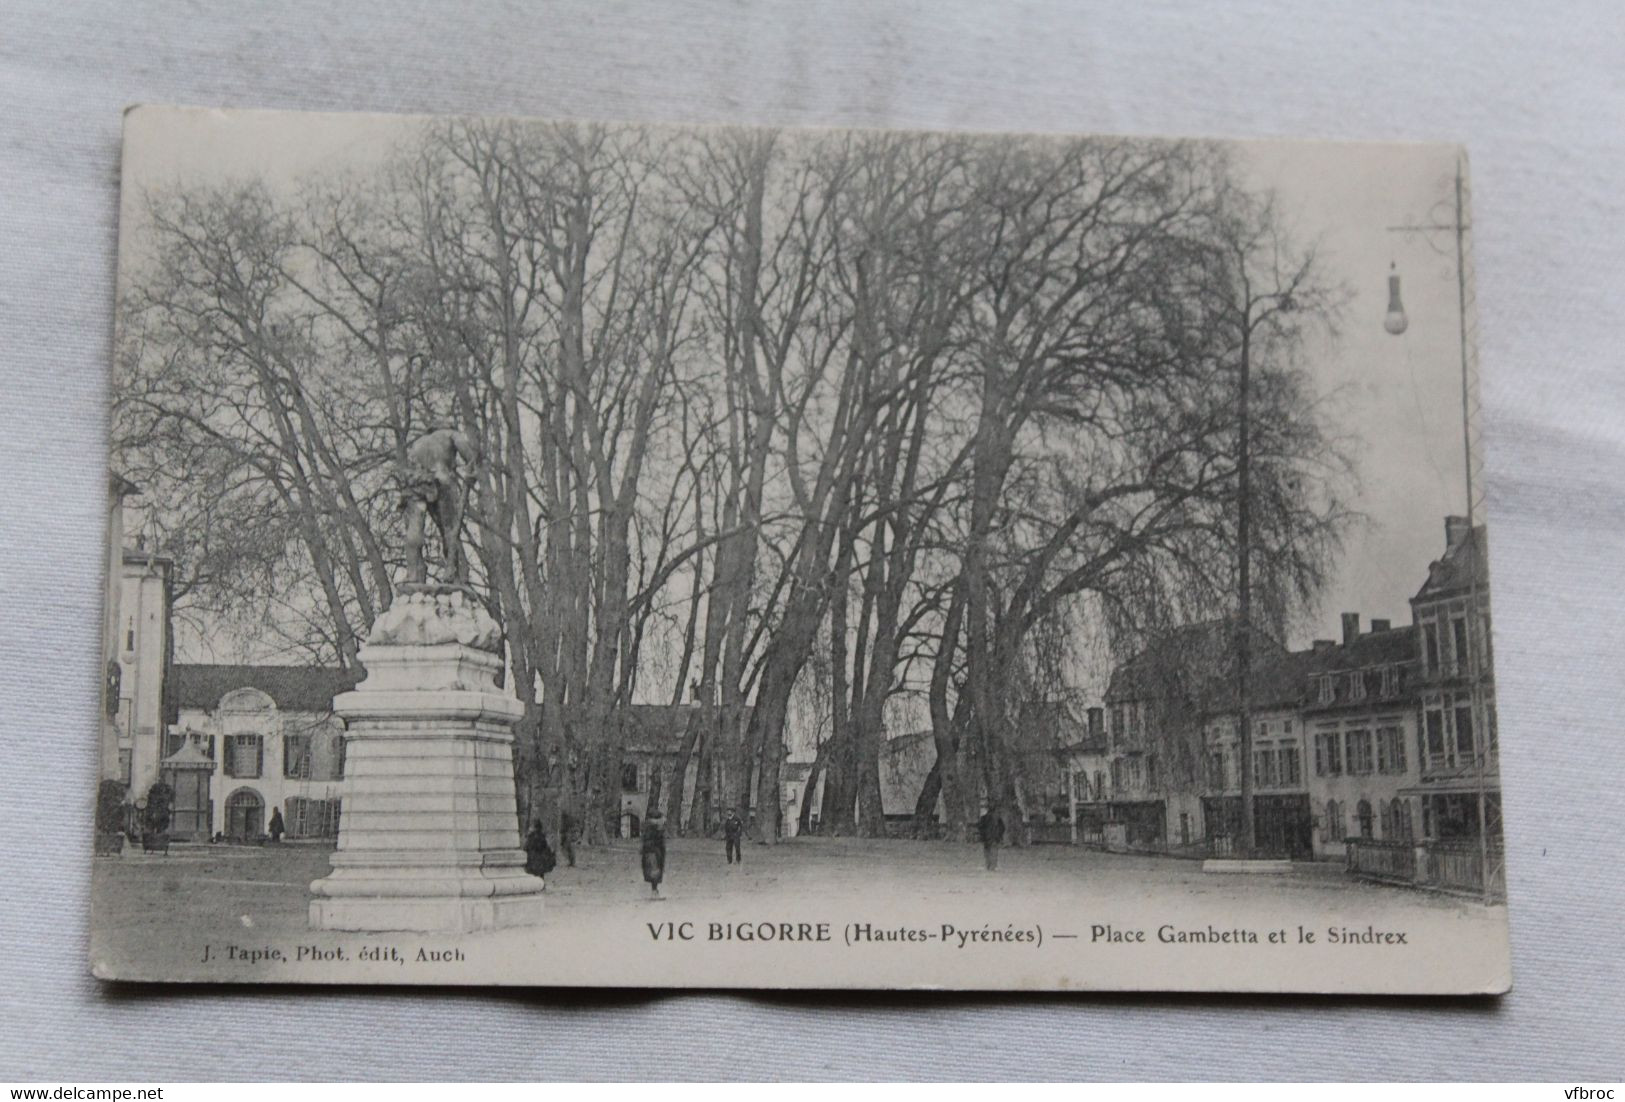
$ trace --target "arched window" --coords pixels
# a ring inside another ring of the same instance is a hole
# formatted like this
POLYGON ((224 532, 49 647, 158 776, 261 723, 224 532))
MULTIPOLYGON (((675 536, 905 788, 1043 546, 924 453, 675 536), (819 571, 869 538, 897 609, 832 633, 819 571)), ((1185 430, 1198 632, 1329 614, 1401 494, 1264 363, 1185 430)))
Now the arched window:
POLYGON ((1357 814, 1360 836, 1370 840, 1373 836, 1373 810, 1369 800, 1361 799, 1357 805, 1357 814))

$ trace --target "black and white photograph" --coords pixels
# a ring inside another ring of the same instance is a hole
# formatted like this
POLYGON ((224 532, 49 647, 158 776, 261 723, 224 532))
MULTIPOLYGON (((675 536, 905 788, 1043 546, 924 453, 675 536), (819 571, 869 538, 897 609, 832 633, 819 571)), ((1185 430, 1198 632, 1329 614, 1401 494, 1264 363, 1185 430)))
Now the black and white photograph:
POLYGON ((90 968, 99 979, 240 983, 1498 994, 1511 986, 1492 607, 1495 517, 1485 504, 1470 160, 1458 145, 654 124, 141 107, 125 114, 110 404, 103 701, 96 782, 90 968))

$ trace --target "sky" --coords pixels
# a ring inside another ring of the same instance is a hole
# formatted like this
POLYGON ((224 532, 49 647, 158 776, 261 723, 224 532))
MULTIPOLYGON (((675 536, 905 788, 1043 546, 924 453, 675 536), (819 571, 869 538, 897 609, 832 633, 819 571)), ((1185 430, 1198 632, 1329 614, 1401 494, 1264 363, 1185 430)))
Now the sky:
MULTIPOLYGON (((1316 637, 1336 638, 1342 611, 1409 624, 1408 598, 1422 585, 1429 563, 1444 551, 1444 516, 1466 512, 1456 267, 1452 234, 1390 233, 1387 227, 1452 221, 1457 147, 1446 145, 1269 141, 1234 143, 1238 167, 1253 187, 1272 190, 1294 242, 1316 247, 1326 278, 1348 293, 1334 335, 1315 339, 1304 360, 1318 394, 1334 404, 1337 428, 1349 438, 1360 480, 1355 506, 1364 517, 1350 533, 1319 608, 1286 642, 1300 648, 1316 637), (1391 263, 1401 278, 1409 329, 1400 337, 1383 329, 1391 263)), ((290 187, 309 174, 375 165, 422 120, 407 116, 301 114, 200 109, 139 108, 126 115, 121 214, 121 259, 130 257, 144 227, 142 195, 147 188, 260 176, 273 187, 290 187)))

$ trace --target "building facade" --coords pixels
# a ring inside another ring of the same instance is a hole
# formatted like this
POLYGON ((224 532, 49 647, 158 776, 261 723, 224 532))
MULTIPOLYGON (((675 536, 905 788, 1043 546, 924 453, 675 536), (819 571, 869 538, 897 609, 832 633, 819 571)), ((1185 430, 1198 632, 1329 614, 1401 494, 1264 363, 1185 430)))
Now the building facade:
MULTIPOLYGON (((1240 822, 1239 767, 1236 758, 1237 676, 1235 621, 1226 619, 1187 625, 1163 634, 1114 670, 1105 696, 1109 766, 1106 841, 1107 847, 1196 854, 1225 846, 1240 822)), ((1255 723, 1280 723, 1289 707, 1277 704, 1280 670, 1290 656, 1277 640, 1255 629, 1251 635, 1251 682, 1255 723)))
POLYGON ((268 833, 272 811, 280 810, 288 839, 336 838, 342 806, 345 750, 343 722, 332 712, 332 698, 355 687, 360 674, 324 667, 176 664, 172 668, 173 719, 164 738, 162 768, 177 779, 174 833, 233 841, 256 841, 268 833), (208 763, 206 789, 199 790, 190 775, 200 761, 208 763))
POLYGON ((1501 805, 1485 528, 1470 529, 1464 517, 1446 517, 1446 544, 1443 556, 1430 565, 1428 578, 1410 601, 1417 632, 1417 681, 1421 731, 1417 746, 1418 776, 1405 793, 1420 802, 1422 834, 1428 839, 1445 842, 1477 840, 1482 834, 1498 845, 1501 834, 1501 805))
POLYGON ((124 783, 130 803, 143 802, 147 792, 160 778, 168 670, 172 663, 173 645, 170 615, 171 563, 167 558, 140 550, 123 549, 118 558, 118 583, 108 602, 116 610, 112 622, 112 647, 108 658, 101 757, 103 776, 124 783))
POLYGON ((1369 632, 1360 632, 1358 613, 1344 613, 1342 642, 1320 641, 1306 657, 1303 724, 1308 741, 1309 786, 1315 818, 1314 855, 1323 859, 1343 859, 1350 839, 1410 842, 1417 838, 1418 808, 1414 798, 1406 794, 1419 778, 1418 749, 1417 632, 1414 626, 1393 628, 1388 620, 1373 620, 1369 632))
POLYGON ((1299 664, 1296 655, 1280 656, 1254 698, 1250 719, 1253 729, 1250 764, 1241 761, 1238 714, 1228 712, 1207 717, 1207 757, 1200 837, 1185 842, 1197 852, 1223 856, 1233 855, 1242 827, 1241 771, 1244 766, 1252 769, 1255 849, 1262 855, 1308 860, 1313 854, 1313 819, 1303 727, 1293 669, 1299 664))

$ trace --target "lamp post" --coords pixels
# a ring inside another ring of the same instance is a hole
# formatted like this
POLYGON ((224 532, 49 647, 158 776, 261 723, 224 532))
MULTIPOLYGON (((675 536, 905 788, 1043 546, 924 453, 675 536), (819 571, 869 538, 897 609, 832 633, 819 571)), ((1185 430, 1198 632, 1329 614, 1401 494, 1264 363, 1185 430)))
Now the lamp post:
POLYGON ((1241 808, 1240 835, 1234 856, 1245 860, 1253 855, 1255 848, 1250 690, 1251 641, 1250 622, 1250 469, 1251 433, 1250 412, 1251 336, 1252 332, 1251 305, 1248 301, 1243 308, 1238 378, 1237 539, 1238 569, 1238 594, 1237 635, 1235 645, 1238 731, 1239 783, 1241 808))
POLYGON ((1250 398, 1254 330, 1274 316, 1293 312, 1297 308, 1290 288, 1269 293, 1247 291, 1241 305, 1237 408, 1238 430, 1237 479, 1237 539, 1238 571, 1237 630, 1234 647, 1237 665, 1236 682, 1240 800, 1241 804, 1240 833, 1234 856, 1247 860, 1256 852, 1256 828, 1253 801, 1254 787, 1251 718, 1251 443, 1252 431, 1250 398))
MULTIPOLYGON (((1473 352, 1468 330, 1468 275, 1465 257, 1466 236, 1470 226, 1465 209, 1463 161, 1458 155, 1454 177, 1454 216, 1452 221, 1388 227, 1389 232, 1426 234, 1443 231, 1454 235, 1458 300, 1458 330, 1461 382, 1461 399, 1467 531, 1465 535, 1468 577, 1468 598, 1464 626, 1467 654, 1456 658, 1465 668, 1472 730, 1482 899, 1487 905, 1493 898, 1488 832, 1486 760, 1489 734, 1484 718, 1484 692, 1480 654, 1484 641, 1479 635, 1489 629, 1480 613, 1480 558, 1487 565, 1487 551, 1480 544, 1477 528, 1478 511, 1476 503, 1472 389, 1474 378, 1473 352)), ((1389 278, 1389 304, 1383 326, 1390 335, 1401 336, 1409 326, 1400 297, 1400 276, 1392 263, 1389 278)))

